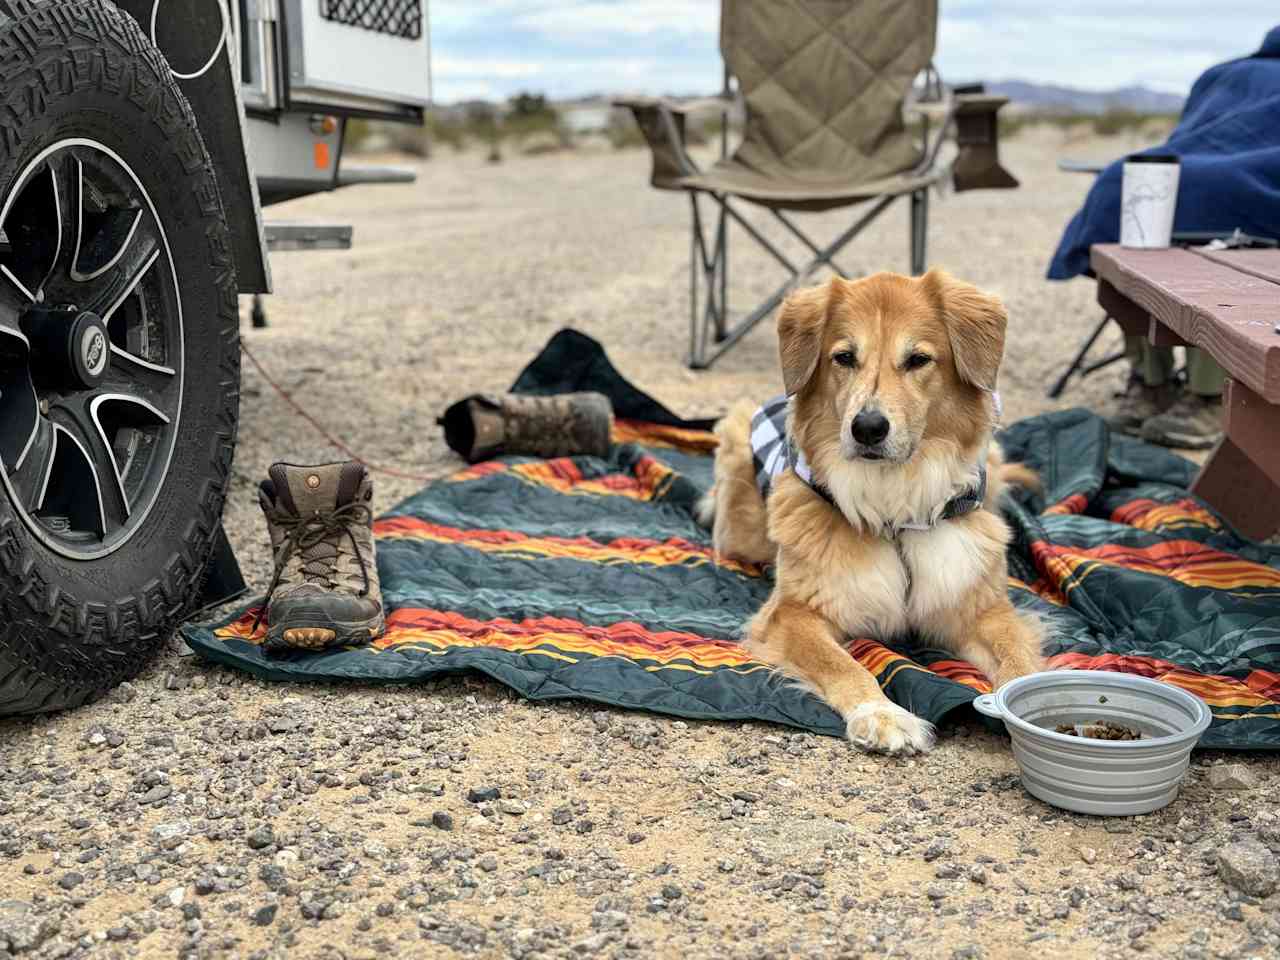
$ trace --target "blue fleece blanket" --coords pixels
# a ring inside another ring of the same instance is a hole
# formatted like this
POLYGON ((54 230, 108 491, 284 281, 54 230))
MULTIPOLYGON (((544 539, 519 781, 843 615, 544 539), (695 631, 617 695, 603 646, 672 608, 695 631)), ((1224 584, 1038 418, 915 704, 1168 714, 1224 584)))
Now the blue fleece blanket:
MULTIPOLYGON (((1172 153, 1180 156, 1181 168, 1174 232, 1242 230, 1253 235, 1272 237, 1280 236, 1280 25, 1269 32, 1257 54, 1211 67, 1193 85, 1179 122, 1166 144, 1142 153, 1172 153)), ((1048 271, 1049 279, 1066 279, 1089 272, 1089 249, 1092 244, 1118 242, 1122 160, 1116 160, 1099 175, 1082 207, 1066 228, 1048 271)))

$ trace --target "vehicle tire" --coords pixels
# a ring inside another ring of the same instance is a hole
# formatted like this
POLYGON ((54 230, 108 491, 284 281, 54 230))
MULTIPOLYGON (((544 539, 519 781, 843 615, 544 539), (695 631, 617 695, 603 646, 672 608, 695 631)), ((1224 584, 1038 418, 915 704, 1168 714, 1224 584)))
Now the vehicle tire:
POLYGON ((239 383, 237 286, 229 236, 215 175, 190 106, 176 85, 165 60, 131 17, 106 0, 0 0, 0 708, 0 714, 44 712, 82 704, 139 672, 172 632, 199 593, 229 480, 238 417, 239 383))

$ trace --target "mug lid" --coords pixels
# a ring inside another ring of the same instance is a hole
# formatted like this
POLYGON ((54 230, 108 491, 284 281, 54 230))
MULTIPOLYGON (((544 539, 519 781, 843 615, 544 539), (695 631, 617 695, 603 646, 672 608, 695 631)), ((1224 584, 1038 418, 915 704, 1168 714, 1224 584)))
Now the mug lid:
POLYGON ((1125 157, 1125 163, 1144 163, 1175 164, 1179 163, 1179 156, 1172 154, 1136 154, 1125 157))

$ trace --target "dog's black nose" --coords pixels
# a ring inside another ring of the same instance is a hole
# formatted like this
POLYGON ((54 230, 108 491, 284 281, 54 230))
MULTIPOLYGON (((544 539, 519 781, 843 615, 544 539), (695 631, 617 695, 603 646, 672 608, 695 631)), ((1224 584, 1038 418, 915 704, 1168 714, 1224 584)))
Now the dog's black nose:
POLYGON ((881 412, 864 410, 856 415, 852 423, 852 436, 858 442, 867 446, 873 446, 883 441, 890 431, 890 422, 881 412))

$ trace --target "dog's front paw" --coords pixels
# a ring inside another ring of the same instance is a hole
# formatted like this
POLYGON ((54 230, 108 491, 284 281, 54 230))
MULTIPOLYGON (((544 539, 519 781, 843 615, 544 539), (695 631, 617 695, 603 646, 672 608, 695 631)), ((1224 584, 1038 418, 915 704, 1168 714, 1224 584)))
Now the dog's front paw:
POLYGON ((888 754, 906 754, 923 753, 932 746, 934 737, 933 725, 886 699, 862 704, 847 716, 847 736, 853 744, 863 750, 888 754))

